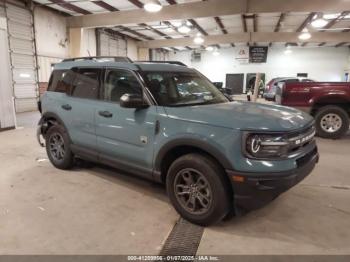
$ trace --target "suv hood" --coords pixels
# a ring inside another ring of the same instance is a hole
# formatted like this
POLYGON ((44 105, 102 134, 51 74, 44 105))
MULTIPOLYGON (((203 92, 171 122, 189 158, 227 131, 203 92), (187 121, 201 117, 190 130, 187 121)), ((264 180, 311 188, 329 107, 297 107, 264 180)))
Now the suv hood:
POLYGON ((185 121, 236 129, 245 130, 283 131, 288 131, 302 128, 311 123, 314 119, 311 116, 296 109, 275 105, 271 105, 249 102, 244 102, 236 101, 227 103, 195 106, 173 107, 165 107, 168 117, 185 121))

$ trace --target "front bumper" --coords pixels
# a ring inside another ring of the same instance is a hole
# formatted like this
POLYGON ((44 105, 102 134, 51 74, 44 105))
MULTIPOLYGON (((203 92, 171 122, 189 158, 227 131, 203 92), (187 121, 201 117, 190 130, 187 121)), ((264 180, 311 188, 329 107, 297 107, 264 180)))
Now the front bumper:
POLYGON ((234 203, 237 208, 245 210, 252 210, 263 206, 274 199, 279 195, 303 180, 305 177, 311 173, 319 159, 319 155, 317 151, 317 146, 312 151, 307 154, 300 160, 297 168, 286 172, 263 173, 246 173, 229 170, 226 171, 230 178, 232 183, 234 194, 234 203))

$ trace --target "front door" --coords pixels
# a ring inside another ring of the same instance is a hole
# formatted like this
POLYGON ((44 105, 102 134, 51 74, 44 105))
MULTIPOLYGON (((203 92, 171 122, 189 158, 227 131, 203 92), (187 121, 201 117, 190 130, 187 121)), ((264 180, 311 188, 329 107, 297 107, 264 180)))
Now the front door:
POLYGON ((125 94, 143 94, 143 90, 140 82, 134 72, 128 70, 116 69, 107 69, 105 73, 104 82, 102 85, 101 101, 95 113, 97 141, 100 158, 101 161, 118 167, 125 168, 145 176, 151 176, 153 159, 153 147, 154 141, 157 111, 156 106, 150 106, 144 109, 122 108, 119 104, 120 97, 125 94))

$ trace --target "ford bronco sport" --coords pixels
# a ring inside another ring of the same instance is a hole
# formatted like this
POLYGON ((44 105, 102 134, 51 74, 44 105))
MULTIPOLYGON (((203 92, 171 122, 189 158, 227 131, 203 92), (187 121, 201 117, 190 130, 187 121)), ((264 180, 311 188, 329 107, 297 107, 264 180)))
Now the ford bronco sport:
POLYGON ((39 123, 38 132, 39 143, 44 138, 49 159, 54 166, 61 169, 68 169, 73 166, 75 158, 98 162, 166 184, 167 191, 171 202, 179 213, 189 221, 202 225, 209 225, 222 219, 232 210, 257 208, 270 201, 299 182, 312 171, 318 159, 313 118, 307 114, 292 108, 246 102, 230 101, 205 77, 195 70, 182 65, 153 63, 141 63, 106 61, 97 59, 64 61, 55 65, 49 84, 48 90, 41 98, 42 117, 39 123))

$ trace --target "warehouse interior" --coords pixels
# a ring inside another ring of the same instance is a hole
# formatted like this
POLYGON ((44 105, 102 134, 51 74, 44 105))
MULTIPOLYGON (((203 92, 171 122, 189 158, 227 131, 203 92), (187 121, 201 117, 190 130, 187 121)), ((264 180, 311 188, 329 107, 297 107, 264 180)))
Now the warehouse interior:
MULTIPOLYGON (((338 139, 315 138, 321 158, 312 173, 297 185, 265 207, 246 213, 232 215, 217 224, 207 227, 195 225, 183 219, 170 204, 165 186, 100 164, 80 162, 71 170, 56 169, 50 162, 44 148, 37 143, 36 133, 41 114, 38 110, 38 102, 48 89, 51 74, 54 67, 65 59, 81 57, 127 57, 133 61, 146 61, 151 63, 177 61, 197 70, 212 82, 220 85, 234 102, 250 100, 252 90, 250 79, 254 76, 253 89, 257 78, 262 79, 264 88, 270 80, 280 77, 305 78, 317 82, 342 82, 349 90, 348 100, 341 103, 350 109, 350 0, 279 1, 275 0, 170 0, 151 1, 143 0, 0 0, 0 56, 2 60, 0 72, 0 261, 2 255, 121 255, 126 256, 149 255, 216 255, 223 261, 231 261, 237 255, 278 255, 282 256, 295 255, 332 255, 328 258, 337 261, 340 255, 350 256, 350 179, 349 175, 350 131, 338 139), (263 52, 262 60, 255 61, 249 57, 254 49, 263 52)), ((257 98, 258 103, 269 105, 277 103, 265 100, 262 96, 257 98)))

